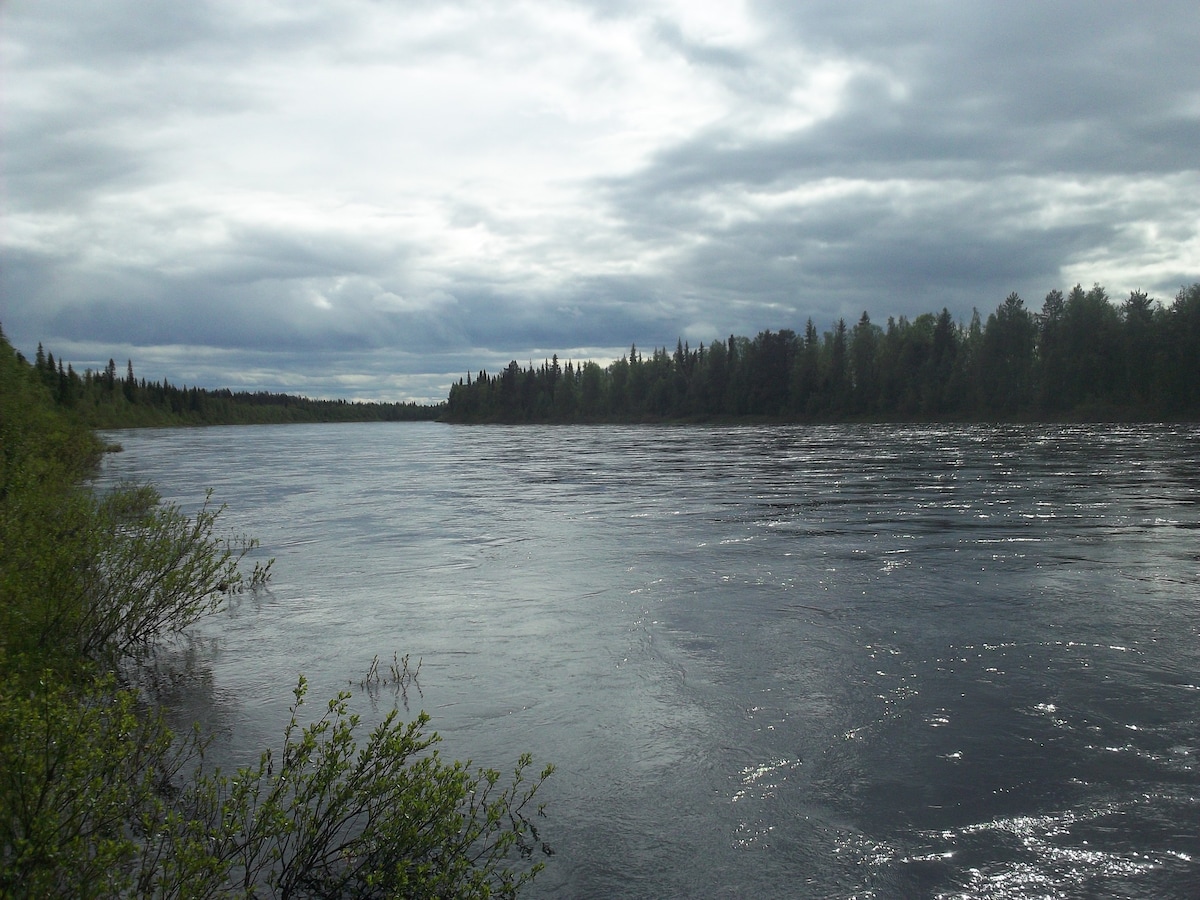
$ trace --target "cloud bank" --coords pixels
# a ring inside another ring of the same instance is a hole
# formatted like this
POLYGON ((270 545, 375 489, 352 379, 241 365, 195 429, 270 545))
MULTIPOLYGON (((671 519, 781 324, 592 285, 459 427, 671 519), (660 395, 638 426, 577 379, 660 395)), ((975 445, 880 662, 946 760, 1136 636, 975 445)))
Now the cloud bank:
POLYGON ((79 366, 132 357, 140 374, 184 383, 358 398, 439 400, 464 372, 559 355, 607 361, 635 342, 644 347, 818 323, 949 309, 959 319, 992 309, 1013 289, 1036 308, 1048 289, 1102 281, 1116 297, 1137 287, 1168 301, 1181 284, 1200 280, 1200 20, 1190 3, 753 3, 491 2, 386 3, 369 0, 167 4, 130 0, 11 0, 1 11, 3 219, 0 229, 0 324, 22 350, 39 341, 79 366))

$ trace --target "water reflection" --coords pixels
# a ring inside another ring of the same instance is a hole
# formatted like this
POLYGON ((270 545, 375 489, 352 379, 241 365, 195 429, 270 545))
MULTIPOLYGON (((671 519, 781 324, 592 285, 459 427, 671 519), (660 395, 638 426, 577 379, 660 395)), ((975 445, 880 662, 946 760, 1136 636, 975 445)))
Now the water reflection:
POLYGON ((278 557, 272 594, 233 610, 200 632, 210 646, 208 682, 196 694, 230 737, 230 755, 249 754, 277 737, 297 672, 308 675, 315 696, 332 694, 394 652, 423 658, 421 699, 452 754, 501 767, 526 748, 559 765, 548 793, 556 857, 533 895, 588 897, 823 897, 1100 895, 1193 896, 1200 879, 1197 677, 1200 666, 1199 564, 1193 535, 1200 524, 1200 431, 1182 427, 450 428, 433 424, 125 432, 105 477, 142 476, 187 505, 215 485, 233 528, 260 536, 265 555, 278 557))

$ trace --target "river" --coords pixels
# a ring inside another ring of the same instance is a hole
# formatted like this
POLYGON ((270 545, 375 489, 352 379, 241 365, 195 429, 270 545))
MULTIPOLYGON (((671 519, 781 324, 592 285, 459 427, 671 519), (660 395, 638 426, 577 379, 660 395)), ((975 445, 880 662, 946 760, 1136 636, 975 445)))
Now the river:
POLYGON ((1200 897, 1200 429, 1194 426, 456 427, 427 423, 112 431, 126 451, 108 457, 100 481, 153 481, 168 500, 193 511, 211 487, 226 529, 256 536, 276 567, 270 591, 239 600, 197 629, 194 678, 178 693, 176 714, 220 731, 216 754, 232 765, 279 741, 297 675, 307 676, 315 703, 351 685, 368 719, 399 701, 429 712, 447 755, 506 770, 524 749, 555 765, 543 834, 556 851, 528 896, 593 898, 1200 897), (422 662, 417 683, 404 697, 359 690, 374 655, 389 663, 396 652, 422 662))

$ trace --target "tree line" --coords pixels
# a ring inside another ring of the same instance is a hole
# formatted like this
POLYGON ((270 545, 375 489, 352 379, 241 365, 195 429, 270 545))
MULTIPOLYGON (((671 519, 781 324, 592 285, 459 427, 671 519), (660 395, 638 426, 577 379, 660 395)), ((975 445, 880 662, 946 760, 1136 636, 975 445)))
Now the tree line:
POLYGON ((262 391, 246 392, 171 385, 167 380, 151 381, 136 378, 131 359, 122 375, 112 358, 101 372, 86 369, 81 376, 70 363, 65 365, 39 343, 32 366, 37 379, 45 386, 56 404, 73 412, 83 423, 96 428, 114 428, 148 426, 264 424, 325 422, 402 421, 434 420, 441 413, 441 405, 424 405, 411 402, 370 402, 317 399, 262 391))
POLYGON ((751 418, 790 421, 945 421, 1110 419, 1162 420, 1200 417, 1200 283, 1193 283, 1166 305, 1137 290, 1117 304, 1101 285, 1047 293, 1040 311, 1031 311, 1014 291, 984 321, 976 309, 968 323, 955 322, 948 310, 874 324, 866 311, 852 327, 842 320, 821 335, 810 318, 802 332, 767 330, 752 339, 733 336, 694 348, 679 340, 673 352, 663 346, 644 356, 637 347, 605 368, 594 362, 561 364, 557 355, 536 367, 511 362, 502 372, 470 374, 451 387, 443 418, 456 422, 620 422, 751 418))
MULTIPOLYGON (((253 562, 254 542, 223 535, 220 508, 207 503, 194 516, 159 501, 152 487, 126 485, 100 495, 86 486, 104 446, 72 410, 54 401, 46 379, 49 357, 35 366, 17 354, 0 331, 0 898, 426 897, 515 898, 543 866, 535 797, 553 767, 536 771, 525 754, 506 775, 443 758, 425 713, 406 723, 395 709, 371 730, 363 727, 344 692, 310 714, 302 676, 281 742, 235 772, 215 771, 204 759, 205 734, 172 733, 161 706, 189 674, 171 660, 186 655, 188 625, 219 610, 233 595, 265 588, 271 563, 253 562)), ((382 684, 373 664, 363 687, 382 684)), ((390 681, 407 678, 407 663, 390 681)))

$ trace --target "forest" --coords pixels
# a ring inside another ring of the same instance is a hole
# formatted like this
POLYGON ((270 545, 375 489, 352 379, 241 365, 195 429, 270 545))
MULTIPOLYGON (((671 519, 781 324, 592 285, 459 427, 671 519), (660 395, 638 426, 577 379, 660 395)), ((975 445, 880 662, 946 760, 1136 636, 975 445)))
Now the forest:
POLYGON ((411 421, 436 419, 442 410, 440 405, 425 405, 409 402, 350 402, 343 400, 326 400, 266 392, 234 392, 227 389, 209 390, 197 387, 176 387, 165 380, 149 382, 135 378, 132 361, 128 361, 124 375, 119 375, 114 359, 100 373, 87 370, 81 375, 70 365, 57 360, 39 344, 32 366, 36 379, 43 384, 57 405, 68 410, 85 424, 94 428, 116 428, 150 426, 262 424, 324 422, 411 421))
POLYGON ((452 385, 442 419, 459 423, 704 421, 747 419, 805 422, 862 421, 1034 421, 1175 420, 1200 418, 1200 283, 1193 283, 1166 305, 1138 290, 1116 303, 1101 285, 1047 293, 1040 311, 1034 312, 1013 292, 984 321, 977 309, 968 323, 955 322, 947 310, 875 324, 865 311, 852 327, 842 320, 821 335, 810 318, 801 335, 789 329, 762 332, 752 339, 732 336, 693 348, 680 340, 672 352, 664 347, 644 356, 637 348, 605 368, 592 361, 562 365, 557 355, 539 366, 521 367, 515 360, 499 373, 479 372, 452 385))

